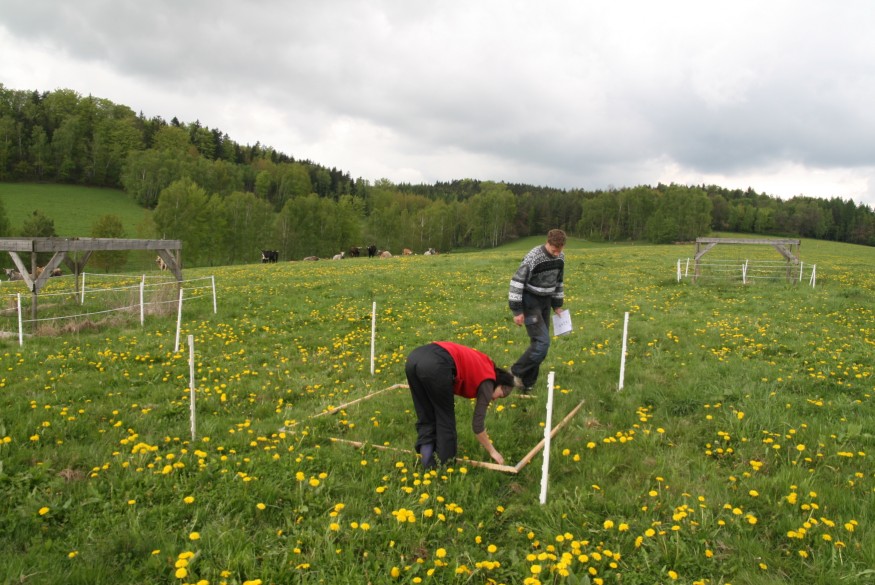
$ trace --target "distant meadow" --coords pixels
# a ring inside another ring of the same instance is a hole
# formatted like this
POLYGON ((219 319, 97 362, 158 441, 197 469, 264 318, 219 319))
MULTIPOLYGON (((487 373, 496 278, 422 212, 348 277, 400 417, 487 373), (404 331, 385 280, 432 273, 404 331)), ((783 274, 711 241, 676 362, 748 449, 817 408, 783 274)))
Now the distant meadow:
MULTIPOLYGON (((426 473, 413 453, 415 415, 403 371, 410 350, 437 339, 474 346, 507 368, 529 343, 507 308, 508 284, 523 255, 542 238, 531 238, 489 251, 375 259, 257 264, 184 270, 183 309, 178 313, 174 284, 142 318, 138 308, 102 312, 98 295, 87 295, 87 316, 73 278, 51 279, 37 308, 52 321, 28 321, 19 346, 16 299, 32 302, 22 282, 0 283, 0 499, 0 582, 36 584, 155 583, 181 585, 324 583, 689 584, 702 585, 875 583, 875 506, 873 373, 875 264, 871 248, 803 239, 800 249, 805 278, 794 284, 779 265, 778 276, 742 283, 740 271, 678 280, 678 266, 694 256, 695 245, 593 244, 572 238, 566 248, 566 303, 575 330, 553 342, 533 399, 514 394, 491 405, 486 429, 510 466, 522 460, 545 438, 548 372, 554 373, 552 424, 584 405, 552 439, 548 469, 541 451, 515 474, 477 466, 490 459, 470 432, 473 404, 456 398, 460 460, 426 473), (623 390, 618 390, 625 313, 629 314, 623 390), (217 311, 202 279, 215 277, 217 311), (546 477, 546 503, 538 501, 546 477)), ((715 249, 705 257, 740 266, 745 260, 782 261, 775 249, 740 246, 715 249)), ((167 277, 145 262, 129 283, 167 277)), ((134 293, 122 292, 103 302, 106 309, 137 301, 134 293)), ((105 274, 89 285, 110 288, 120 284, 105 274)))

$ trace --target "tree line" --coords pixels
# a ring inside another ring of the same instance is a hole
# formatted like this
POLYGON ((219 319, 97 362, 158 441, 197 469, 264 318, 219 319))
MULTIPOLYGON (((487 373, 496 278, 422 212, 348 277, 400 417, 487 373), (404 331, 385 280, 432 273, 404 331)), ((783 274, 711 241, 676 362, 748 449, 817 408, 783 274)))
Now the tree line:
MULTIPOLYGON (((312 255, 328 256, 352 246, 373 244, 398 253, 402 248, 447 250, 462 247, 486 248, 558 227, 575 236, 598 241, 644 240, 656 243, 688 241, 716 230, 776 236, 796 236, 875 245, 875 215, 870 207, 840 198, 822 199, 800 196, 785 200, 752 191, 732 190, 713 185, 687 186, 673 184, 590 191, 463 179, 426 185, 352 179, 350 173, 292 157, 262 145, 240 145, 219 129, 137 114, 129 107, 64 89, 50 92, 11 90, 0 84, 0 181, 41 181, 121 188, 143 207, 153 210, 155 237, 183 240, 188 264, 221 264, 253 261, 260 249, 277 249, 285 260, 312 255)), ((16 228, 0 223, 0 235, 9 235, 16 228)))

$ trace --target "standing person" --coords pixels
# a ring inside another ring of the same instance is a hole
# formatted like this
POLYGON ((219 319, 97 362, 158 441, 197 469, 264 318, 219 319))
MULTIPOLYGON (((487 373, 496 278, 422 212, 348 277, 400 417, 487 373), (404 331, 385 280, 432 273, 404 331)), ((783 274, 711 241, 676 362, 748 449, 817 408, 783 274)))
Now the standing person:
POLYGON ((509 306, 514 316, 513 319, 517 326, 525 324, 530 340, 530 345, 510 369, 513 375, 519 378, 525 394, 529 394, 537 380, 541 363, 546 359, 550 344, 549 318, 551 309, 558 315, 563 311, 564 293, 564 256, 563 251, 566 241, 566 235, 561 229, 553 229, 548 232, 546 243, 533 249, 525 256, 510 282, 509 295, 509 306))
POLYGON ((415 448, 421 454, 423 467, 428 468, 452 461, 457 455, 457 439, 454 395, 477 400, 472 421, 472 429, 478 441, 498 464, 504 464, 504 458, 493 445, 485 429, 485 415, 491 401, 508 396, 514 388, 514 376, 506 370, 496 367, 492 359, 477 350, 454 343, 441 341, 418 347, 409 354, 405 369, 408 382, 417 416, 416 428, 418 436, 415 448))

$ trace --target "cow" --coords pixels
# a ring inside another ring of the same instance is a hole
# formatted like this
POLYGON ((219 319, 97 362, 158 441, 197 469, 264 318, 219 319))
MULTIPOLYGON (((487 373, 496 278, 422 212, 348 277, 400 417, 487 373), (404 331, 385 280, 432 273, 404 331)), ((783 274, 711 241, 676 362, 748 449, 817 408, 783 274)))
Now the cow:
POLYGON ((340 253, 333 256, 332 259, 335 260, 341 260, 345 258, 345 252, 341 251, 340 253))
POLYGON ((318 261, 320 257, 316 256, 309 256, 304 258, 303 257, 303 261, 318 261))
POLYGON ((23 280, 23 276, 17 271, 13 269, 5 268, 4 270, 8 279, 11 281, 16 281, 23 280))
POLYGON ((360 248, 356 246, 351 246, 348 251, 347 254, 350 258, 358 258, 360 255, 360 248))
POLYGON ((392 255, 388 250, 380 251, 379 258, 384 259, 393 257, 392 256, 392 255))
POLYGON ((163 271, 168 269, 168 268, 165 262, 161 257, 162 256, 157 256, 155 261, 159 269, 163 271))
MULTIPOLYGON (((54 268, 49 275, 51 277, 57 277, 62 276, 62 272, 60 268, 54 268)), ((38 266, 35 271, 34 278, 35 279, 39 278, 46 268, 38 266)))
POLYGON ((437 252, 434 248, 430 248, 424 252, 424 255, 436 255, 437 253, 437 252))
POLYGON ((278 251, 272 250, 261 250, 262 259, 262 263, 276 263, 278 260, 278 251))
POLYGON ((408 248, 404 248, 402 252, 402 255, 407 256, 407 255, 411 255, 413 254, 412 250, 408 248))
POLYGON ((377 248, 375 244, 372 244, 367 247, 368 257, 371 258, 377 255, 377 248))

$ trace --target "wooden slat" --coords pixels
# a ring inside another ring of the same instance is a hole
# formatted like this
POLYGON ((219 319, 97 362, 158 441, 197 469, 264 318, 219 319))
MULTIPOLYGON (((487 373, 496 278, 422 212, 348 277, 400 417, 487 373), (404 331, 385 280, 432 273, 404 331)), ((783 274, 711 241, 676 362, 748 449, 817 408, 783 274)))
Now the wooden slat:
MULTIPOLYGON (((336 438, 331 438, 331 442, 346 444, 360 448, 370 447, 380 450, 392 451, 408 455, 417 455, 411 450, 401 449, 382 445, 372 444, 336 438)), ((502 465, 490 462, 480 461, 461 458, 457 458, 456 461, 461 462, 474 467, 480 467, 515 474, 519 471, 513 466, 502 465)))

